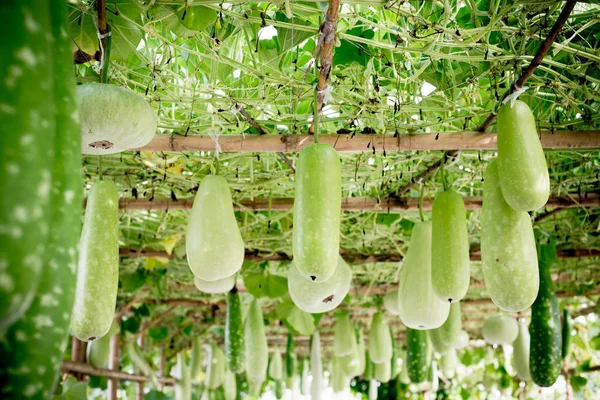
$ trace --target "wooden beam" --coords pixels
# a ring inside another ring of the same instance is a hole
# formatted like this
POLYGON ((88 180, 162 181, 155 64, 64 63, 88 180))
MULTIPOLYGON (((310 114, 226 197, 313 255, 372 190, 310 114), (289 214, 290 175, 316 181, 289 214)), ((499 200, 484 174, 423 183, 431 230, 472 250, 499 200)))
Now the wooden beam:
MULTIPOLYGON (((319 135, 319 142, 331 144, 338 152, 404 151, 411 150, 497 150, 496 133, 482 133, 474 131, 448 132, 397 135, 393 134, 341 134, 319 135)), ((218 136, 218 141, 221 152, 298 152, 314 142, 312 135, 289 134, 279 135, 249 135, 227 134, 218 136)), ((600 149, 600 130, 577 131, 573 130, 560 130, 556 131, 540 131, 541 145, 546 149, 600 149)), ((151 142, 138 150, 154 152, 185 151, 215 151, 215 140, 208 135, 177 135, 157 134, 151 142)))
MULTIPOLYGON (((113 380, 120 381, 145 382, 150 382, 152 378, 145 376, 131 374, 117 370, 95 368, 88 364, 64 360, 60 370, 66 373, 70 373, 75 372, 90 376, 103 376, 109 378, 109 382, 113 380)), ((174 385, 176 381, 174 378, 168 377, 158 378, 159 383, 170 385, 174 385)))
MULTIPOLYGON (((365 212, 396 213, 406 211, 419 211, 419 197, 391 197, 382 199, 374 198, 351 197, 342 199, 341 210, 348 211, 365 212)), ((188 210, 192 208, 194 198, 190 197, 174 200, 170 198, 137 199, 133 198, 121 198, 118 207, 122 210, 160 210, 164 211, 175 210, 188 210)), ((293 209, 294 198, 257 198, 251 199, 242 199, 234 203, 234 209, 240 211, 288 211, 293 209)), ((568 196, 551 196, 544 208, 552 208, 600 207, 600 194, 587 194, 568 196)), ((476 196, 465 196, 464 201, 466 210, 477 210, 482 208, 482 197, 476 196)), ((431 211, 433 204, 433 199, 423 199, 422 210, 431 211)))

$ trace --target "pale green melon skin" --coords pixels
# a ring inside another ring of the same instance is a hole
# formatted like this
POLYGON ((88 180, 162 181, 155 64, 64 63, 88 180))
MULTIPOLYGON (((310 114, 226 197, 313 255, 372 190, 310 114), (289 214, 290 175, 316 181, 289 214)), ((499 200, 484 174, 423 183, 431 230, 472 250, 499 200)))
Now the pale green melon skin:
POLYGON ((178 377, 177 382, 175 386, 175 400, 191 400, 192 396, 192 392, 191 377, 190 368, 186 361, 185 353, 181 352, 177 354, 177 361, 178 377))
POLYGON ((508 103, 500 107, 497 120, 498 138, 498 163, 501 173, 499 178, 504 198, 510 207, 518 211, 529 211, 539 209, 545 205, 549 197, 550 187, 548 169, 542 146, 539 140, 534 116, 527 104, 517 99, 512 107, 508 103))
POLYGON ((483 338, 490 344, 511 344, 516 340, 519 333, 519 327, 517 321, 513 317, 501 314, 498 314, 485 319, 482 331, 483 338))
POLYGON ((432 226, 431 222, 418 222, 413 227, 410 244, 399 275, 398 306, 400 318, 405 325, 413 329, 426 330, 438 328, 444 323, 448 316, 450 307, 449 303, 440 299, 433 290, 431 275, 431 256, 432 226))
POLYGON ((260 386, 267 376, 268 358, 268 349, 264 326, 263 314, 257 299, 253 299, 245 322, 245 352, 246 356, 245 361, 247 379, 256 385, 260 386))
POLYGON ((462 327, 461 316, 461 304, 460 303, 454 303, 450 306, 450 310, 448 318, 441 327, 430 331, 430 335, 429 336, 436 352, 443 354, 452 349, 452 345, 457 341, 462 327))
POLYGON ((369 337, 367 349, 368 349, 370 359, 373 363, 377 364, 386 362, 389 363, 392 357, 392 339, 389 328, 384 315, 380 310, 373 315, 369 332, 369 337))
POLYGON ((391 363, 392 361, 388 362, 385 362, 377 364, 374 365, 374 378, 378 381, 382 383, 387 383, 391 378, 391 363))
POLYGON ((357 349, 359 361, 359 367, 357 375, 361 376, 365 373, 366 365, 366 348, 364 340, 364 333, 362 327, 359 327, 357 338, 357 349))
POLYGON ((457 356, 456 350, 452 348, 448 351, 442 354, 441 360, 440 364, 442 373, 446 378, 451 379, 454 377, 456 369, 460 362, 457 356))
POLYGON ((226 293, 230 291, 234 287, 236 280, 236 274, 233 274, 232 276, 221 279, 214 281, 208 281, 195 277, 194 278, 194 284, 197 289, 202 292, 207 293, 213 294, 226 293))
POLYGON ((314 400, 320 400, 323 387, 323 371, 321 353, 320 335, 319 335, 318 331, 315 331, 312 336, 312 340, 310 352, 310 360, 312 380, 310 389, 311 399, 314 400))
POLYGON ((81 237, 74 306, 71 321, 71 328, 74 335, 82 341, 94 340, 103 336, 109 331, 112 323, 116 305, 119 273, 118 216, 118 194, 113 182, 104 180, 94 183, 88 195, 85 215, 81 237))
POLYGON ((470 339, 468 334, 463 328, 459 333, 457 340, 452 344, 452 347, 457 350, 462 349, 468 346, 469 344, 470 339))
POLYGON ((235 374, 228 369, 225 374, 225 377, 223 385, 224 391, 225 400, 236 400, 237 390, 235 374))
POLYGON ((388 293, 384 296, 384 305, 386 310, 391 314, 397 316, 399 315, 398 298, 398 290, 395 290, 388 293))
MULTIPOLYGON (((341 367, 344 374, 349 377, 359 376, 362 372, 361 359, 361 349, 357 340, 354 328, 352 330, 352 337, 355 343, 352 347, 352 352, 345 356, 341 357, 341 367)), ((364 344, 362 350, 362 357, 364 358, 364 344)), ((364 359, 363 360, 363 366, 364 364, 364 359)))
POLYGON ((338 315, 337 318, 334 333, 334 354, 338 357, 353 355, 356 351, 357 345, 353 327, 349 319, 349 314, 345 312, 338 315))
POLYGON ((466 215, 463 198, 460 194, 452 190, 448 190, 438 194, 435 199, 432 212, 432 226, 431 269, 433 289, 440 299, 453 303, 459 301, 466 295, 470 281, 470 267, 469 244, 466 215))
POLYGON ((102 337, 90 343, 88 347, 88 356, 87 356, 89 364, 97 368, 104 368, 108 365, 110 350, 110 341, 112 337, 119 332, 119 325, 113 322, 113 323, 108 333, 102 337))
POLYGON ((349 388, 350 378, 345 375, 342 369, 341 362, 341 358, 336 356, 335 355, 332 363, 331 380, 331 385, 334 393, 338 393, 343 391, 347 388, 349 388))
POLYGON ((315 282, 305 277, 299 272, 294 263, 290 264, 288 276, 288 289, 293 302, 302 310, 309 313, 322 313, 330 311, 336 308, 343 300, 347 294, 350 288, 352 279, 352 270, 339 255, 337 267, 334 273, 328 280, 321 282, 315 282))
POLYGON ((188 264, 194 276, 206 281, 215 281, 233 276, 241 267, 244 260, 244 243, 234 213, 229 186, 226 180, 222 176, 210 175, 203 179, 196 195, 187 228, 186 241, 186 248, 188 264))
POLYGON ((191 379, 195 380, 199 380, 202 372, 202 341, 201 337, 197 336, 193 339, 191 359, 190 364, 191 379))
POLYGON ((534 235, 531 220, 527 212, 513 210, 503 198, 498 177, 499 173, 499 164, 494 160, 488 166, 484 176, 482 221, 481 226, 481 255, 483 266, 483 273, 486 289, 492 300, 499 308, 511 312, 520 312, 530 307, 535 300, 539 287, 539 276, 537 254, 534 235))
POLYGON ((157 131, 157 118, 155 110, 150 106, 142 96, 128 89, 112 85, 96 83, 89 83, 77 87, 78 96, 80 107, 81 135, 81 153, 88 155, 98 155, 113 154, 132 149, 143 147, 151 141, 157 131), (93 143, 107 141, 106 149, 93 143))
POLYGON ((325 281, 332 276, 338 264, 341 209, 341 166, 337 152, 329 144, 313 144, 303 149, 296 164, 293 233, 292 239, 294 260, 297 270, 306 278, 318 282, 325 281))
POLYGON ((224 381, 226 368, 225 354, 222 348, 212 343, 211 348, 211 360, 207 370, 207 374, 206 378, 207 386, 212 389, 216 389, 222 385, 224 381))
POLYGON ((283 375, 283 367, 282 356, 280 350, 276 350, 273 354, 270 362, 268 371, 269 373, 269 377, 274 380, 278 380, 282 379, 283 375))
POLYGON ((519 333, 516 340, 513 343, 513 365, 518 377, 522 380, 527 381, 531 380, 531 377, 529 369, 530 339, 529 331, 525 323, 521 322, 519 324, 519 333))

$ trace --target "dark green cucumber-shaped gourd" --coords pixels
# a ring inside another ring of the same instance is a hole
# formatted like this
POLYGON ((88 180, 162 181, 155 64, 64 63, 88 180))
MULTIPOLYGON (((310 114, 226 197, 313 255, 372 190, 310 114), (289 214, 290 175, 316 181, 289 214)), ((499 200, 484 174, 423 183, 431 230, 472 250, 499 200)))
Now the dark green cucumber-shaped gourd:
MULTIPOLYGON (((29 215, 25 235, 17 245, 4 239, 4 233, 0 231, 0 265, 2 265, 4 246, 11 245, 9 260, 28 246, 27 252, 36 258, 39 242, 34 247, 29 240, 37 238, 46 221, 34 227, 29 227, 29 222, 39 221, 37 212, 49 217, 47 228, 49 232, 48 242, 43 253, 41 279, 37 292, 25 314, 6 331, 0 347, 0 398, 17 398, 21 399, 48 398, 57 380, 62 357, 68 341, 68 332, 73 301, 77 263, 77 250, 81 225, 82 201, 81 161, 74 75, 70 48, 71 40, 66 34, 67 16, 66 5, 63 1, 49 2, 20 1, 18 7, 11 1, 0 3, 0 12, 3 22, 0 31, 25 21, 38 27, 43 37, 38 40, 44 45, 46 35, 51 33, 53 37, 52 45, 48 48, 53 55, 54 80, 44 80, 45 86, 53 82, 54 105, 56 132, 54 143, 55 153, 51 170, 52 176, 42 183, 50 185, 49 206, 45 207, 36 186, 30 180, 34 172, 45 160, 29 161, 23 176, 19 178, 28 187, 21 192, 29 197, 25 200, 21 200, 21 194, 0 184, 0 196, 3 206, 11 204, 4 199, 7 194, 11 200, 24 201, 20 205, 28 207, 30 199, 35 200, 40 208, 33 208, 35 215, 29 215), (48 15, 51 20, 51 28, 47 29, 42 23, 48 15), (6 5, 13 6, 10 16, 3 14, 6 5), (49 3, 50 9, 49 14, 44 16, 49 3), (27 8, 35 3, 35 8, 27 8)), ((51 65, 44 63, 45 67, 38 66, 35 71, 23 70, 27 77, 14 82, 18 87, 39 84, 36 80, 51 65)), ((9 150, 4 148, 4 140, 11 140, 19 137, 18 131, 5 132, 5 119, 0 110, 0 154, 9 150)), ((34 91, 25 91, 23 101, 32 102, 45 99, 45 91, 37 86, 34 91)), ((42 133, 38 130, 31 130, 40 144, 44 144, 51 131, 50 127, 42 133)), ((22 278, 10 272, 13 267, 23 268, 19 273, 28 270, 26 266, 9 261, 9 275, 14 279, 15 284, 22 278)), ((4 182, 4 172, 9 166, 1 156, 0 161, 0 180, 4 182)), ((11 33, 0 46, 12 46, 13 37, 11 33)), ((11 65, 10 59, 2 55, 2 67, 11 65)), ((4 303, 4 295, 0 293, 0 309, 5 310, 4 303)), ((31 283, 37 277, 32 273, 25 278, 31 283)), ((10 78, 2 72, 0 85, 10 78)), ((27 108, 20 108, 19 113, 24 116, 28 115, 27 108)), ((0 98, 10 94, 1 89, 0 98)), ((5 278, 0 266, 0 280, 5 278)), ((31 144, 32 153, 38 152, 32 148, 38 144, 31 144)), ((39 49, 36 42, 31 49, 39 49)), ((14 40, 19 43, 23 37, 14 40)), ((12 64, 16 68, 20 63, 12 64)))
POLYGON ((568 309, 563 309, 562 328, 562 348, 561 355, 564 360, 569 354, 569 349, 571 340, 572 322, 568 309))
POLYGON ((373 315, 369 332, 369 338, 368 345, 369 355, 372 362, 376 363, 390 362, 392 355, 392 340, 389 327, 385 319, 383 312, 379 311, 373 315))
POLYGON ((192 387, 190 366, 188 365, 185 354, 181 352, 177 354, 177 380, 175 386, 175 400, 192 400, 192 387))
POLYGON ((434 350, 440 354, 443 354, 453 348, 453 344, 457 341, 462 328, 461 315, 461 307, 460 302, 451 304, 449 316, 441 327, 430 331, 430 337, 434 350))
POLYGON ((287 344, 286 348, 285 367, 285 383, 288 388, 292 388, 293 384, 296 374, 296 362, 297 360, 295 352, 295 347, 293 339, 293 334, 290 332, 288 332, 287 344))
POLYGON ((517 339, 512 343, 513 351, 513 366, 518 377, 522 380, 527 381, 531 379, 529 365, 530 343, 530 336, 526 324, 520 321, 519 326, 519 333, 517 339))
POLYGON ((283 398, 285 385, 284 386, 284 382, 281 380, 276 380, 275 383, 275 391, 274 389, 276 399, 280 400, 281 399, 283 398))
POLYGON ((462 196, 454 190, 446 190, 437 195, 433 204, 432 215, 432 226, 431 269, 432 285, 435 293, 443 300, 453 303, 459 301, 466 295, 470 280, 470 263, 466 213, 462 196))
POLYGON ((227 301, 225 335, 225 346, 226 358, 228 367, 234 374, 238 374, 244 371, 245 363, 244 329, 239 294, 235 287, 228 293, 227 301))
POLYGON ((539 139, 534 116, 527 104, 517 99, 512 106, 508 103, 500 107, 497 121, 498 139, 498 163, 501 173, 499 177, 503 196, 509 206, 515 210, 522 211, 529 211, 538 209, 546 204, 549 196, 550 187, 548 169, 542 146, 539 139))
POLYGON ((0 2, 0 17, 3 22, 0 26, 2 41, 0 45, 0 252, 0 332, 23 316, 32 303, 38 287, 48 246, 47 242, 52 214, 49 209, 51 200, 52 174, 55 147, 54 143, 56 128, 53 83, 53 23, 50 12, 52 3, 44 0, 6 0, 0 2))
POLYGON ((481 227, 481 251, 483 267, 483 275, 487 291, 494 303, 500 308, 506 311, 517 312, 522 311, 530 307, 537 295, 539 286, 539 274, 537 264, 537 255, 531 219, 526 211, 514 211, 506 202, 500 189, 499 175, 503 173, 497 161, 493 160, 489 164, 484 176, 483 195, 483 203, 481 227))
POLYGON ((246 375, 249 382, 256 386, 260 387, 266 378, 268 365, 268 349, 264 326, 263 314, 257 299, 253 299, 249 309, 245 324, 245 364, 246 375))
POLYGON ((88 195, 85 215, 80 243, 80 249, 74 307, 71 322, 71 328, 74 335, 82 341, 90 341, 104 336, 110 328, 113 319, 116 303, 118 284, 118 268, 119 264, 118 247, 118 194, 113 182, 104 180, 94 183, 88 195))
POLYGON ((192 351, 190 365, 190 369, 191 379, 199 382, 203 367, 202 366, 203 362, 202 357, 202 342, 200 336, 193 337, 192 351))
POLYGON ((540 250, 541 254, 539 265, 540 273, 540 288, 536 299, 531 308, 531 320, 529 328, 530 338, 530 351, 529 362, 531 378, 536 385, 543 387, 548 387, 553 385, 560 374, 562 353, 562 339, 559 304, 555 292, 550 270, 552 257, 556 257, 554 247, 550 245, 543 245, 540 250))
POLYGON ((428 349, 428 343, 427 332, 422 330, 415 330, 407 327, 406 330, 407 352, 405 362, 407 363, 408 375, 412 383, 420 383, 427 380, 429 368, 428 349))
POLYGON ((110 350, 110 343, 111 339, 115 334, 119 333, 119 324, 113 322, 113 323, 108 333, 102 337, 92 342, 88 346, 88 352, 87 356, 89 364, 96 368, 106 368, 109 360, 110 350))
POLYGON ((357 345, 353 326, 349 319, 349 314, 346 312, 342 312, 337 315, 336 324, 334 330, 334 354, 339 357, 355 354, 357 345))
POLYGON ((293 248, 294 262, 298 272, 308 279, 319 282, 329 279, 333 274, 338 264, 341 208, 341 166, 337 152, 329 144, 312 144, 304 149, 300 154, 296 166, 296 181, 294 205, 293 238, 293 248))

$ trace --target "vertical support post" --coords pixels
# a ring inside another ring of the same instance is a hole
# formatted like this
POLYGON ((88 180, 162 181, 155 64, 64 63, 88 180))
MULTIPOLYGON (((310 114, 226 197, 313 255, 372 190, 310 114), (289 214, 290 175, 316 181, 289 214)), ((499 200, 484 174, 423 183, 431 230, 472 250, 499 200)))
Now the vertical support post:
MULTIPOLYGON (((72 339, 72 350, 71 359, 76 362, 84 363, 86 359, 86 355, 87 343, 80 341, 77 337, 73 336, 72 339)), ((85 378, 85 374, 77 372, 79 373, 73 373, 73 376, 79 381, 83 381, 85 378)))
MULTIPOLYGON (((164 344, 161 348, 160 370, 160 377, 165 377, 166 375, 166 350, 164 344)), ((164 385, 163 381, 160 381, 159 384, 158 390, 162 392, 164 389, 164 385)))
MULTIPOLYGON (((138 385, 136 395, 136 399, 139 400, 144 400, 144 387, 145 383, 143 382, 138 382, 138 385)), ((138 337, 137 342, 141 350, 143 350, 145 345, 145 335, 143 334, 138 337)))

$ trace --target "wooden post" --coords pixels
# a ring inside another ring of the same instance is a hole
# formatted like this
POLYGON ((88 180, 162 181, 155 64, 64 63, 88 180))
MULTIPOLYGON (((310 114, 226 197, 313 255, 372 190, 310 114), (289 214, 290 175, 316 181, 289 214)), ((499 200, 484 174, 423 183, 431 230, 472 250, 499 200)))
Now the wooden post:
MULTIPOLYGON (((120 348, 120 333, 117 333, 111 338, 110 343, 109 368, 110 370, 117 371, 119 370, 120 348)), ((118 400, 117 393, 119 384, 119 380, 115 379, 109 379, 108 384, 108 400, 118 400)), ((115 320, 115 324, 116 323, 120 325, 120 321, 115 320)))
MULTIPOLYGON (((166 350, 164 344, 161 348, 160 370, 160 377, 165 377, 166 375, 166 350)), ((159 383, 158 390, 162 392, 164 389, 164 383, 160 380, 159 383)))
MULTIPOLYGON (((138 385, 136 395, 136 399, 139 400, 144 400, 144 387, 145 383, 143 382, 138 382, 138 385)), ((145 334, 144 336, 143 334, 138 337, 137 342, 142 351, 145 345, 145 334)))
MULTIPOLYGON (((73 336, 72 339, 72 350, 71 359, 76 362, 84 363, 86 360, 86 355, 87 343, 80 341, 77 337, 73 336)), ((82 381, 85 379, 85 375, 76 371, 73 375, 78 381, 82 381)))

